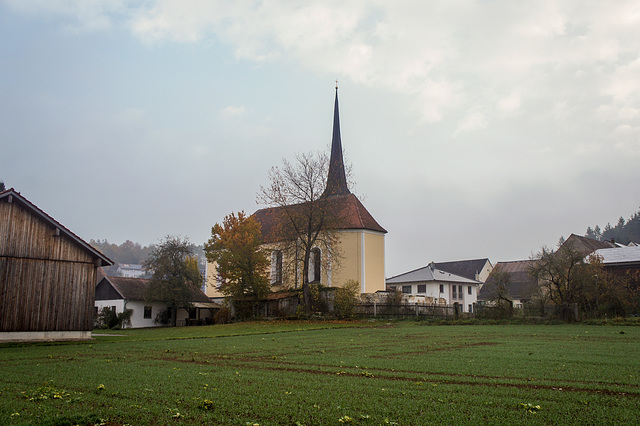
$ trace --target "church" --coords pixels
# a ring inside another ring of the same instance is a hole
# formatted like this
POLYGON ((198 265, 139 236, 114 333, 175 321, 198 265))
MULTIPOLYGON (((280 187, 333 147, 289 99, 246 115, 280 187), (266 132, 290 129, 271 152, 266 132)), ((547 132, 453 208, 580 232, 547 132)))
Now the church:
MULTIPOLYGON (((387 232, 374 218, 355 195, 350 192, 344 166, 340 128, 337 87, 336 88, 331 151, 325 189, 322 196, 340 211, 340 218, 331 229, 333 247, 329 250, 320 246, 312 248, 308 266, 308 282, 329 287, 342 287, 349 281, 355 281, 359 284, 361 293, 372 293, 385 290, 385 236, 387 232)), ((282 238, 277 231, 283 217, 283 209, 296 206, 262 208, 252 215, 261 225, 262 240, 265 247, 270 253, 271 263, 270 278, 273 291, 277 291, 302 287, 304 266, 298 251, 294 253, 282 249, 283 243, 282 238)), ((206 293, 209 297, 217 299, 222 297, 215 279, 215 265, 208 265, 206 293)))
MULTIPOLYGON (((336 88, 331 149, 326 187, 321 197, 326 197, 340 212, 340 218, 331 232, 334 236, 333 244, 337 245, 332 252, 336 256, 333 260, 330 253, 323 252, 322 247, 313 247, 308 267, 308 281, 330 287, 340 287, 350 280, 359 282, 361 293, 372 293, 385 289, 385 236, 387 232, 374 218, 355 195, 349 189, 344 166, 340 127, 337 86, 336 88)), ((279 286, 298 288, 302 286, 302 264, 288 270, 283 270, 283 264, 287 263, 283 252, 277 248, 278 233, 274 232, 282 215, 279 211, 283 207, 272 207, 256 211, 253 216, 261 225, 263 241, 272 251, 271 258, 271 280, 274 290, 279 286)), ((301 258, 295 253, 296 259, 301 258)), ((299 260, 293 262, 300 264, 299 260)))

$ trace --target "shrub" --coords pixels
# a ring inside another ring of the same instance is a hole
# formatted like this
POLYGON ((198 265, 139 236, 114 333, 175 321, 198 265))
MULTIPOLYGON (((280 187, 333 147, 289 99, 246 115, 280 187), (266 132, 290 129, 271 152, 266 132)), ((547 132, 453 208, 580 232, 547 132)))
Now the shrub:
POLYGON ((336 288, 334 296, 334 305, 335 315, 340 318, 353 318, 355 314, 355 309, 359 301, 360 289, 360 285, 358 281, 352 280, 348 280, 342 288, 336 288))

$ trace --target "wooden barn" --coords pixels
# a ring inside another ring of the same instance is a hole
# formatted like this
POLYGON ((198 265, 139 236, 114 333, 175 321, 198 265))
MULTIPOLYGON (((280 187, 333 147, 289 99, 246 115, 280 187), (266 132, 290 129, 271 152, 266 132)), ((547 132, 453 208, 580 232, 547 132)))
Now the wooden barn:
POLYGON ((113 264, 109 259, 51 217, 13 189, 0 192, 0 341, 32 340, 90 339, 93 325, 94 299, 98 267, 113 264))

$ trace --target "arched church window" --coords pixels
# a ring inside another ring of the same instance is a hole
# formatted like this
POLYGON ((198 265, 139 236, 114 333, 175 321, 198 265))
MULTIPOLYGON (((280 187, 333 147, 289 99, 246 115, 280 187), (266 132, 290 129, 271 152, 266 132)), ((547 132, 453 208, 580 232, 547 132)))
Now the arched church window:
POLYGON ((311 255, 309 261, 309 282, 315 282, 319 283, 321 279, 321 250, 316 247, 311 250, 311 255))
POLYGON ((281 250, 276 250, 272 252, 271 265, 271 285, 282 285, 282 280, 283 272, 282 274, 283 266, 283 254, 281 250))

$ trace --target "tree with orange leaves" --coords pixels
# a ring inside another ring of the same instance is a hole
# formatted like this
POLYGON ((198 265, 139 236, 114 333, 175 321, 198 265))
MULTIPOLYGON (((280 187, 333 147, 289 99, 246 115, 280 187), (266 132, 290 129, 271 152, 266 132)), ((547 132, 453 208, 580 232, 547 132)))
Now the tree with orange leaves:
POLYGON ((221 292, 226 296, 230 297, 239 316, 250 316, 251 312, 257 301, 265 297, 270 291, 268 272, 270 263, 266 253, 261 247, 261 239, 260 224, 252 217, 241 211, 236 214, 232 213, 226 216, 222 224, 216 223, 212 228, 211 239, 204 245, 208 261, 217 263, 217 269, 218 279, 221 283, 221 292))

